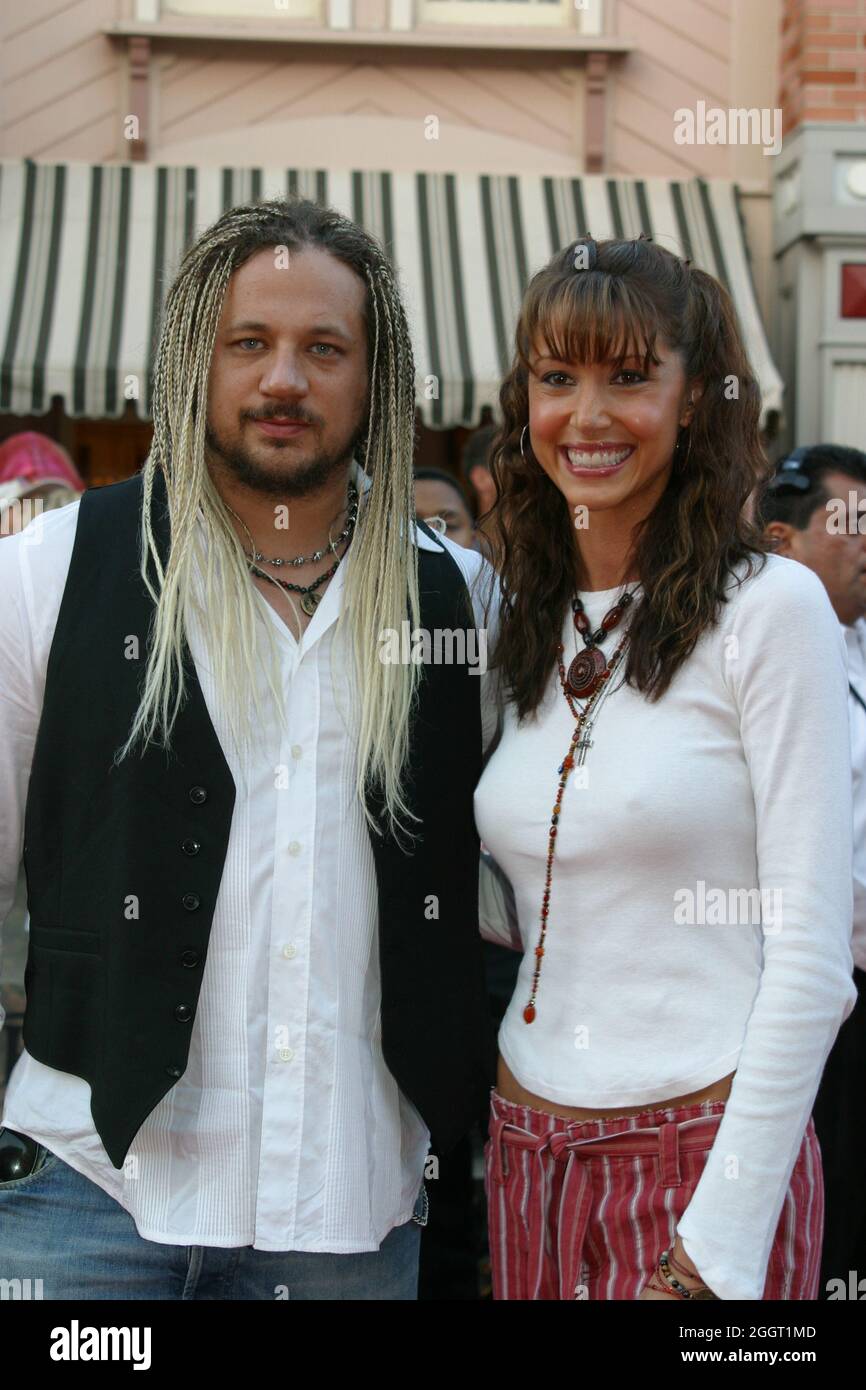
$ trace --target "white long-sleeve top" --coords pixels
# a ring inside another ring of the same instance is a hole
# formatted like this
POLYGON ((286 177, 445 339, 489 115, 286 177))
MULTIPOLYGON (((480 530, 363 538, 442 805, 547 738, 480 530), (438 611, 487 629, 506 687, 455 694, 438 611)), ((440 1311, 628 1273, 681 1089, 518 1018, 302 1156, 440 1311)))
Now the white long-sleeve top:
POLYGON ((849 701, 853 794, 853 862, 854 870, 853 889, 854 905, 852 947, 854 964, 861 970, 866 971, 866 620, 860 618, 856 623, 842 627, 847 649, 849 682, 855 693, 849 692, 849 701))
MULTIPOLYGON (((422 1180, 430 1135, 415 1107, 402 1095, 381 1054, 377 883, 369 834, 354 792, 356 748, 341 709, 354 699, 345 651, 332 643, 346 572, 341 564, 299 642, 257 590, 261 618, 276 630, 289 734, 273 715, 255 746, 238 751, 220 707, 198 628, 187 634, 203 694, 238 791, 185 1074, 146 1118, 120 1171, 113 1167, 92 1122, 88 1082, 42 1064, 24 1051, 10 1078, 1 1122, 40 1141, 112 1196, 131 1214, 142 1237, 164 1243, 346 1253, 376 1250, 391 1228, 411 1218, 422 1180)), ((27 787, 49 652, 73 548, 79 502, 45 515, 0 545, 0 926, 11 908, 21 855, 27 787)), ((476 587, 488 565, 476 554, 441 539, 473 588, 477 620, 482 621, 476 587)), ((428 550, 437 545, 418 530, 416 543, 428 550)), ((370 481, 355 467, 356 487, 370 481)))
MULTIPOLYGON (((556 842, 548 931, 534 1023, 524 1023, 538 939, 551 810, 574 722, 555 675, 535 716, 518 728, 513 705, 506 705, 501 739, 485 768, 474 799, 478 831, 510 886, 524 955, 515 993, 500 1030, 499 1049, 521 1085, 554 1103, 603 1109, 651 1105, 697 1090, 735 1071, 723 1119, 677 1233, 704 1280, 721 1299, 761 1299, 774 1234, 827 1055, 857 996, 852 977, 852 811, 845 644, 824 588, 812 572, 793 561, 770 555, 762 572, 731 588, 717 627, 705 632, 661 699, 653 703, 616 677, 599 711, 582 781, 575 767, 566 787, 556 842)), ((508 892, 487 875, 481 924, 491 938, 508 942, 508 892)), ((580 594, 594 628, 619 595, 614 589, 580 594)), ((570 610, 562 627, 567 663, 577 649, 570 610)), ((602 645, 608 654, 616 644, 618 629, 602 645)))

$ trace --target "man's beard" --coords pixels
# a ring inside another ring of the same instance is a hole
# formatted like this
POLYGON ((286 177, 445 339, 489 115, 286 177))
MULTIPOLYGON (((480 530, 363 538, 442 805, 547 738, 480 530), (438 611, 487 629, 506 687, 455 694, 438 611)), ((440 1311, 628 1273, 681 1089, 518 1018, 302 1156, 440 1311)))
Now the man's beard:
MULTIPOLYGON (((329 449, 321 449, 309 459, 280 471, 277 461, 272 465, 263 464, 241 442, 229 444, 220 440, 208 424, 205 431, 205 439, 209 450, 237 482, 259 493, 280 499, 305 497, 316 493, 345 468, 346 460, 353 456, 355 448, 365 434, 366 424, 362 419, 340 445, 329 449)), ((293 442, 271 437, 270 441, 280 453, 293 442)), ((278 417, 258 417, 287 419, 283 414, 278 417)))

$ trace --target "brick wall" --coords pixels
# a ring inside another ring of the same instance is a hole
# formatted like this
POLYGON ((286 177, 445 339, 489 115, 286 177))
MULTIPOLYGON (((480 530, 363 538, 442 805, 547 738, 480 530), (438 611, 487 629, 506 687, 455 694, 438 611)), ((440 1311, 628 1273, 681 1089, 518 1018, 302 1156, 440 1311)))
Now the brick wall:
POLYGON ((866 0, 783 0, 781 85, 779 103, 783 111, 783 127, 787 135, 802 121, 866 121, 866 0))

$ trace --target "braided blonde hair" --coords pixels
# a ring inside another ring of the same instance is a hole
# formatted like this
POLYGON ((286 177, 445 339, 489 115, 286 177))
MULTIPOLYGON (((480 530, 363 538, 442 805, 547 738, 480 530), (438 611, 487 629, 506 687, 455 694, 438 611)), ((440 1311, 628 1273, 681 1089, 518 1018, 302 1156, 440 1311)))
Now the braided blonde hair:
POLYGON ((274 632, 258 611, 242 545, 209 472, 205 452, 208 382, 215 336, 230 275, 256 252, 271 247, 322 249, 356 272, 368 288, 365 305, 370 385, 363 467, 371 482, 346 559, 345 589, 332 649, 348 630, 360 698, 355 716, 358 747, 356 791, 370 826, 382 833, 367 804, 367 791, 376 791, 393 834, 403 831, 399 816, 413 816, 404 795, 409 719, 421 674, 417 663, 383 663, 379 658, 379 633, 409 618, 414 629, 420 621, 412 468, 415 439, 414 362, 406 317, 391 267, 379 243, 351 221, 310 201, 277 199, 229 209, 189 247, 167 295, 154 369, 152 447, 143 469, 141 576, 155 604, 142 696, 128 739, 115 757, 119 763, 139 740, 167 744, 184 696, 185 633, 191 609, 221 618, 202 623, 211 664, 233 734, 239 742, 252 737, 251 707, 260 715, 256 634, 264 628, 270 645, 266 670, 271 699, 285 730, 285 713, 274 632), (158 469, 165 480, 172 543, 165 568, 161 562, 152 526, 153 490, 158 469), (197 593, 196 574, 203 576, 204 603, 197 593))

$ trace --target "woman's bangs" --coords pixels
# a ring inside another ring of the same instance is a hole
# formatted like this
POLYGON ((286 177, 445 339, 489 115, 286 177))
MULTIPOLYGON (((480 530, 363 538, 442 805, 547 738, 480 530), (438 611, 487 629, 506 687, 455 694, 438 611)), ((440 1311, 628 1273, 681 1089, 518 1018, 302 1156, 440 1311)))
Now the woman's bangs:
POLYGON ((653 305, 628 292, 628 288, 606 276, 576 271, 566 282, 549 286, 529 308, 524 338, 529 349, 535 343, 557 361, 585 364, 611 363, 620 368, 627 359, 637 357, 647 370, 650 364, 657 361, 655 346, 660 329, 653 305))

